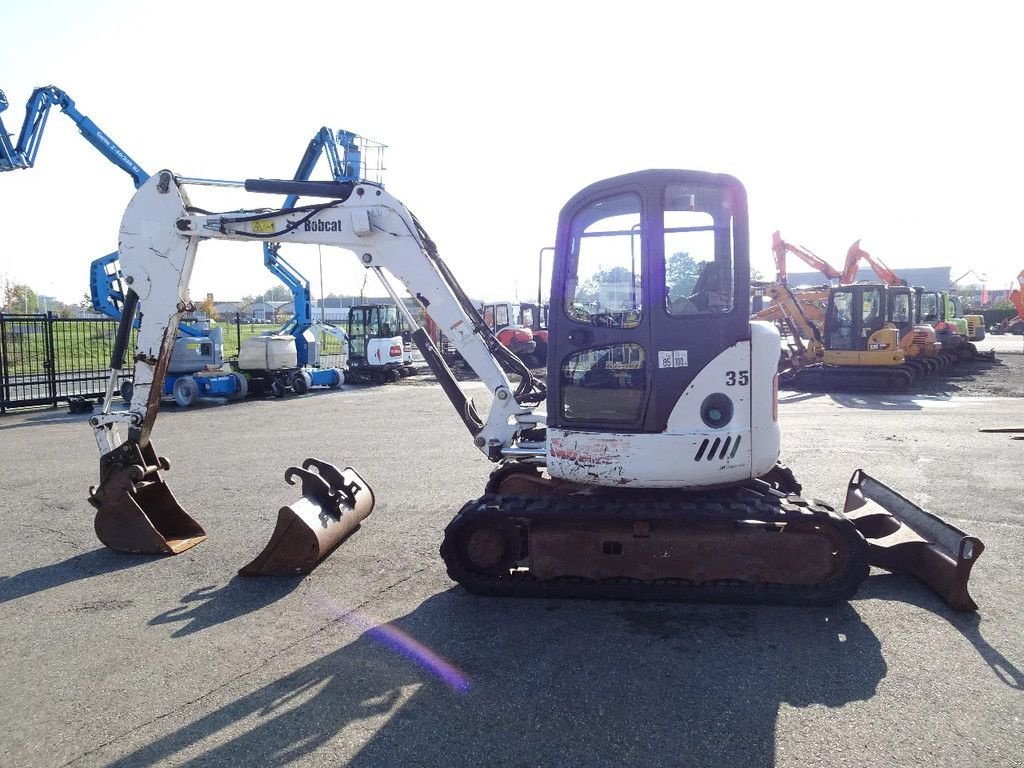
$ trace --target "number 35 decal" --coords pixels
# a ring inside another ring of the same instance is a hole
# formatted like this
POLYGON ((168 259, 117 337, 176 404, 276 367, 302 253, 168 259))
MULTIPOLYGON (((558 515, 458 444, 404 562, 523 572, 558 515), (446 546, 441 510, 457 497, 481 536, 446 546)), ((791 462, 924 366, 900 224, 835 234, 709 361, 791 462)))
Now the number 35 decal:
POLYGON ((749 383, 749 373, 746 369, 739 371, 726 371, 726 386, 734 386, 736 385, 745 386, 749 383))

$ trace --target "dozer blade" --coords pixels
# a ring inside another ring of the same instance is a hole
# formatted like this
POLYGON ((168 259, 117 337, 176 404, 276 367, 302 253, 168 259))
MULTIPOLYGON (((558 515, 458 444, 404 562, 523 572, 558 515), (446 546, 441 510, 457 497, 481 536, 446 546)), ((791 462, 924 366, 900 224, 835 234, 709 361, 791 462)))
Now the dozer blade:
POLYGON ((204 530, 179 504, 160 476, 160 470, 169 470, 169 464, 165 458, 157 458, 152 443, 141 449, 135 443, 127 443, 101 459, 101 483, 90 491, 90 503, 97 508, 94 525, 97 536, 104 545, 118 551, 143 554, 178 554, 200 543, 207 538, 204 530))
POLYGON ((972 567, 984 550, 984 545, 978 538, 968 535, 937 516, 920 508, 882 483, 857 469, 849 484, 844 511, 868 542, 871 564, 893 572, 911 573, 928 585, 955 610, 977 611, 977 605, 968 593, 968 581, 972 567))
POLYGON ((277 524, 268 544, 254 560, 239 570, 241 576, 287 576, 307 574, 359 528, 361 523, 373 511, 374 499, 372 491, 363 479, 351 468, 340 471, 331 464, 310 458, 304 461, 302 467, 290 467, 285 473, 286 482, 294 485, 296 476, 302 482, 302 499, 279 510, 277 524), (313 467, 318 473, 310 472, 313 467))

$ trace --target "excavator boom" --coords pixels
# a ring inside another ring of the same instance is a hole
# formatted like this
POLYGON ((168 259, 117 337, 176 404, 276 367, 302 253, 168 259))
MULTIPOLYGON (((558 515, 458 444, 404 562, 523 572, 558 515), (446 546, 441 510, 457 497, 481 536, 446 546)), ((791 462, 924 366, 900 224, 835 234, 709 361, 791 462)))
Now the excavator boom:
POLYGON ((773 250, 777 271, 776 283, 787 285, 786 254, 793 254, 815 269, 821 272, 830 280, 837 280, 841 278, 841 273, 821 258, 804 247, 792 244, 783 240, 779 231, 774 231, 773 236, 773 250))
POLYGON ((860 248, 860 240, 856 240, 848 250, 843 271, 840 278, 841 284, 849 284, 855 281, 858 265, 861 260, 866 261, 883 283, 888 286, 907 286, 906 281, 898 276, 895 272, 886 266, 881 260, 874 257, 869 253, 860 248))

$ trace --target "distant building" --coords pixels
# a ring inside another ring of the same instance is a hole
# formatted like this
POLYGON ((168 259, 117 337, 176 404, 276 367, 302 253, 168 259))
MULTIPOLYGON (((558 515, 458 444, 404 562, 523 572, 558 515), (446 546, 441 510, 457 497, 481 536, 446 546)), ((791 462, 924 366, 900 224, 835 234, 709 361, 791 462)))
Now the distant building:
MULTIPOLYGON (((893 270, 911 286, 920 286, 929 290, 949 290, 952 278, 950 265, 940 267, 912 268, 899 268, 893 270)), ((828 283, 827 278, 821 272, 814 271, 810 272, 788 272, 787 283, 792 286, 809 285, 822 285, 828 283)), ((878 282, 880 278, 869 268, 859 268, 854 281, 878 282)))
POLYGON ((218 301, 214 303, 214 309, 218 317, 223 320, 235 319, 236 314, 241 314, 243 305, 241 301, 218 301))
POLYGON ((239 313, 243 320, 248 320, 261 323, 277 323, 281 320, 286 319, 289 315, 280 312, 280 308, 290 302, 282 302, 254 301, 247 305, 242 306, 239 313))

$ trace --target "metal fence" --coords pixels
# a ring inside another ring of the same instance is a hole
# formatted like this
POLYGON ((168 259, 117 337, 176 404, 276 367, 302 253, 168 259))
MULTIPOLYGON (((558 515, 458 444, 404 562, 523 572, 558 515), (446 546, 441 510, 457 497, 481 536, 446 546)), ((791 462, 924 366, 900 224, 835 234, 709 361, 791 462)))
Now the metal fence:
MULTIPOLYGON (((109 364, 118 322, 103 318, 62 318, 52 314, 0 314, 0 414, 11 408, 41 405, 56 406, 74 396, 99 397, 105 393, 109 372, 109 364)), ((249 337, 277 331, 278 325, 247 323, 237 317, 224 319, 225 360, 236 360, 241 343, 249 337)), ((325 367, 342 366, 345 358, 339 339, 327 334, 318 334, 321 353, 321 365, 325 367)), ((131 380, 134 371, 129 363, 118 376, 118 383, 131 380)), ((127 350, 135 350, 137 332, 133 330, 127 350)))
MULTIPOLYGON (((51 313, 30 315, 0 313, 0 414, 11 408, 36 405, 57 405, 73 396, 98 397, 104 394, 109 374, 109 364, 117 323, 108 319, 61 318, 51 313)), ((132 372, 129 366, 119 376, 119 380, 130 380, 132 372)), ((128 349, 134 349, 134 334, 128 349)))

